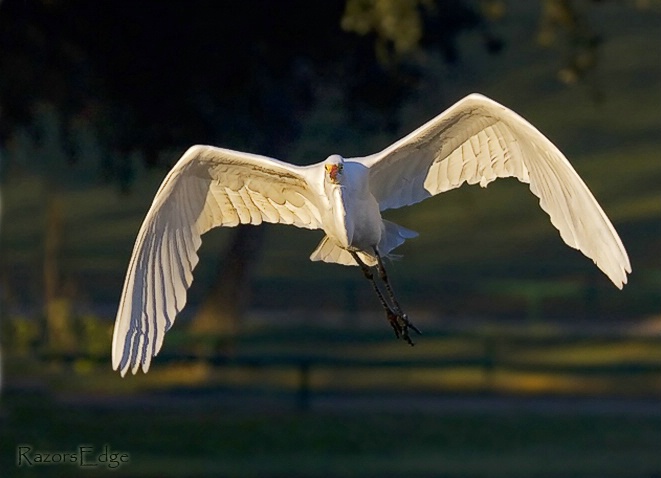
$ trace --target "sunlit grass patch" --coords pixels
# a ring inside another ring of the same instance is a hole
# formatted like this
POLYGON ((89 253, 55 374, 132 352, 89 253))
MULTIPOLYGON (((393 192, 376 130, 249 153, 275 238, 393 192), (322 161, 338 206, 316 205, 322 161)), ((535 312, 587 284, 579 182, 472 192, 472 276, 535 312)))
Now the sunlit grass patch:
POLYGON ((519 348, 508 359, 529 363, 564 364, 587 365, 641 363, 657 364, 661 365, 661 349, 655 341, 635 340, 623 341, 617 340, 588 340, 578 343, 558 344, 554 347, 533 347, 519 348))
POLYGON ((410 393, 424 392, 441 393, 488 392, 514 394, 564 394, 626 396, 661 396, 661 346, 653 336, 572 335, 541 322, 537 324, 483 328, 481 334, 455 333, 432 333, 419 337, 416 347, 409 347, 386 333, 340 331, 331 329, 256 329, 224 344, 215 356, 208 347, 202 354, 197 343, 183 333, 174 333, 162 353, 153 359, 149 373, 123 378, 113 371, 105 347, 86 357, 81 356, 71 363, 57 357, 42 360, 32 355, 29 348, 8 349, 6 375, 9 382, 27 375, 62 393, 105 393, 120 395, 177 388, 223 387, 230 389, 280 390, 295 394, 307 389, 311 394, 333 390, 360 391, 385 390, 410 393))

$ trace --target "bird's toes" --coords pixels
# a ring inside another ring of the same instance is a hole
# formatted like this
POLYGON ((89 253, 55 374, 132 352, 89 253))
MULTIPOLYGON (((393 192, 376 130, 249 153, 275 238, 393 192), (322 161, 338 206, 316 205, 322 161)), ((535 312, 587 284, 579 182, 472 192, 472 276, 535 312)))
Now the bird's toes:
POLYGON ((413 330, 420 335, 422 333, 411 323, 406 314, 402 313, 403 314, 399 315, 401 332, 400 334, 402 339, 406 341, 411 347, 415 345, 409 334, 409 329, 413 330))
POLYGON ((409 320, 408 315, 404 313, 404 314, 401 315, 402 320, 404 321, 406 329, 407 328, 409 328, 416 332, 418 335, 422 335, 422 334, 418 328, 409 320))
POLYGON ((388 321, 393 329, 396 337, 398 338, 402 337, 403 329, 399 321, 399 316, 390 310, 386 311, 388 321))
POLYGON ((388 321, 393 329, 396 337, 400 338, 413 347, 414 343, 409 334, 409 328, 421 336, 420 330, 412 324, 406 313, 397 313, 390 310, 386 311, 388 321))
POLYGON ((404 331, 402 334, 401 338, 407 343, 411 346, 414 346, 415 344, 408 333, 408 329, 404 329, 404 331))

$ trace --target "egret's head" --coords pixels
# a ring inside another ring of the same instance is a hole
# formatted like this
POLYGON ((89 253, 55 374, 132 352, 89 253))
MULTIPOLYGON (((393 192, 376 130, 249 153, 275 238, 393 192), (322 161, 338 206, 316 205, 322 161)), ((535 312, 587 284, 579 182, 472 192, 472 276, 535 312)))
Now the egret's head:
POLYGON ((333 184, 341 184, 341 178, 343 171, 344 166, 342 157, 338 155, 332 155, 326 160, 325 169, 326 175, 329 181, 333 184))

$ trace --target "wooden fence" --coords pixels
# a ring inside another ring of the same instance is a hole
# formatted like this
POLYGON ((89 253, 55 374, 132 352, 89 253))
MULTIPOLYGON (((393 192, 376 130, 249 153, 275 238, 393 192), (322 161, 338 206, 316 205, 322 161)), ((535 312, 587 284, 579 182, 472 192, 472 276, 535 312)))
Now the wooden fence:
MULTIPOLYGON (((283 353, 279 336, 244 337, 235 345, 232 353, 191 353, 192 345, 178 347, 174 353, 165 351, 154 359, 152 370, 176 364, 204 363, 213 368, 263 370, 285 369, 296 372, 296 401, 300 409, 308 409, 316 389, 313 385, 315 374, 321 371, 353 370, 388 371, 398 370, 455 371, 467 370, 478 371, 482 378, 479 392, 498 392, 497 378, 504 376, 568 376, 579 382, 593 380, 606 381, 614 393, 624 392, 639 396, 661 396, 661 336, 626 336, 611 334, 557 334, 534 336, 515 334, 485 334, 443 333, 427 334, 420 338, 420 343, 426 343, 442 351, 445 340, 463 340, 471 344, 472 353, 421 356, 408 352, 409 348, 404 346, 391 354, 370 354, 374 347, 391 346, 393 339, 384 335, 365 334, 359 337, 351 336, 354 353, 345 353, 339 344, 345 344, 341 336, 331 335, 332 339, 315 337, 315 352, 295 350, 283 353), (562 354, 568 350, 579 351, 588 359, 568 359, 562 354), (541 351, 543 359, 530 359, 525 356, 541 351), (280 352, 268 351, 268 344, 277 345, 280 352), (260 352, 241 351, 255 346, 259 345, 260 352), (601 350, 596 359, 594 349, 601 350)), ((70 364, 81 360, 109 364, 110 358, 104 355, 42 353, 41 359, 70 364)))

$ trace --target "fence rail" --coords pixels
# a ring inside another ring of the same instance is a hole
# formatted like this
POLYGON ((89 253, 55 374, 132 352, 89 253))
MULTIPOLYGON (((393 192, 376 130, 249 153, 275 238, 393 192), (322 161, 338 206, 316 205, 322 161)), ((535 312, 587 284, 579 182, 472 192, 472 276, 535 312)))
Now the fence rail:
MULTIPOLYGON (((469 369, 478 371, 483 378, 484 387, 492 391, 496 374, 518 374, 568 376, 581 379, 632 380, 648 384, 643 394, 658 396, 661 392, 661 337, 601 335, 542 336, 534 337, 519 335, 479 335, 439 333, 424 336, 425 341, 441 341, 433 346, 441 348, 444 340, 466 340, 472 343, 473 353, 426 357, 420 356, 407 357, 406 348, 392 356, 374 356, 370 351, 370 347, 390 344, 393 339, 382 336, 365 335, 351 338, 354 351, 365 351, 355 354, 340 354, 333 344, 339 342, 334 334, 330 340, 319 337, 314 338, 320 345, 317 349, 331 352, 310 352, 294 351, 290 353, 268 351, 268 344, 282 347, 279 337, 257 336, 247 337, 239 341, 234 353, 189 353, 196 348, 189 345, 179 347, 180 352, 161 353, 155 360, 155 369, 173 364, 198 363, 203 362, 214 368, 285 369, 295 370, 297 379, 296 392, 298 407, 308 409, 314 390, 312 378, 315 372, 326 370, 400 370, 404 369, 437 371, 469 369), (520 351, 546 350, 547 359, 557 347, 592 348, 601 346, 630 349, 637 347, 660 352, 651 356, 617 359, 617 355, 598 362, 545 360, 520 358, 520 351), (240 352, 241 344, 266 348, 260 352, 240 352)), ((40 354, 41 360, 72 364, 79 361, 110 364, 110 356, 79 353, 44 353, 40 354)))

